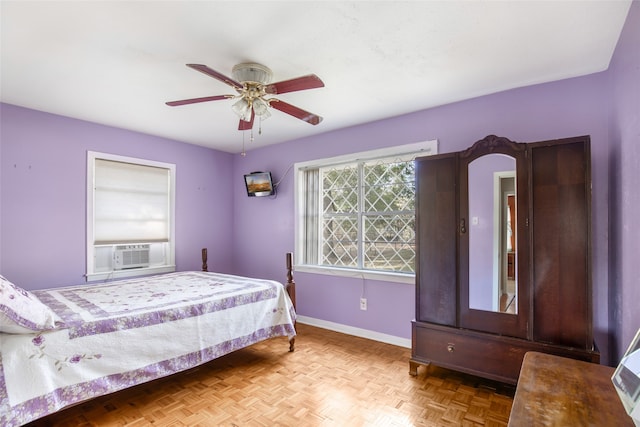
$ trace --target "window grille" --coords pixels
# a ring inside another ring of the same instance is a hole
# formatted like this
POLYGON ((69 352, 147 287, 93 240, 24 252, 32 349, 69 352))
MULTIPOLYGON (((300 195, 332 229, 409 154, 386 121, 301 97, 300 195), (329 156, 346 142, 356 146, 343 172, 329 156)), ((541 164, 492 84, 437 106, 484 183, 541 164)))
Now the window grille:
POLYGON ((415 157, 428 154, 423 151, 415 151, 404 154, 369 157, 363 156, 359 159, 320 162, 316 165, 299 167, 297 174, 300 203, 298 234, 304 238, 298 240, 301 246, 301 259, 297 261, 302 265, 355 270, 414 274, 415 268, 415 157))

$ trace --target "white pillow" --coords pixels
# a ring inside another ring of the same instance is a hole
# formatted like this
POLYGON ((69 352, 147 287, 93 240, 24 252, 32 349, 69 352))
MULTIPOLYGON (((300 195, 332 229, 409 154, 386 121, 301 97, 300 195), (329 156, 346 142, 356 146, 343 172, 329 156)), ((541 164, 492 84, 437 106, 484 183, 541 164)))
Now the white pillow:
POLYGON ((13 333, 31 333, 56 328, 55 324, 57 317, 55 313, 47 306, 42 303, 35 295, 15 285, 0 275, 0 332, 13 333))

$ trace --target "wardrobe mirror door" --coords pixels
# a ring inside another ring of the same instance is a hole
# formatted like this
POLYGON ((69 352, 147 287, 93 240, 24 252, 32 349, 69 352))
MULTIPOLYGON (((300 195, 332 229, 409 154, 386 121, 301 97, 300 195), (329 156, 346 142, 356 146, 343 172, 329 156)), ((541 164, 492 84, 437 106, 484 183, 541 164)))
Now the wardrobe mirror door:
POLYGON ((469 278, 469 309, 515 314, 518 312, 517 301, 518 283, 516 264, 517 260, 516 193, 516 159, 510 155, 492 153, 478 157, 468 164, 468 198, 469 278))

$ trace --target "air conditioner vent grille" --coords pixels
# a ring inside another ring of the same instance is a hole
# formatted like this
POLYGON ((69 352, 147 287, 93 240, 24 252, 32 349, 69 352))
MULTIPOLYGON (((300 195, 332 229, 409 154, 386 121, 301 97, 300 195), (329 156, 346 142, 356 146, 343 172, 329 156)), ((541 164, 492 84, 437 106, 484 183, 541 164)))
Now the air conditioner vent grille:
POLYGON ((115 247, 114 256, 114 269, 117 270, 148 267, 150 258, 150 245, 146 244, 147 245, 123 245, 115 247))

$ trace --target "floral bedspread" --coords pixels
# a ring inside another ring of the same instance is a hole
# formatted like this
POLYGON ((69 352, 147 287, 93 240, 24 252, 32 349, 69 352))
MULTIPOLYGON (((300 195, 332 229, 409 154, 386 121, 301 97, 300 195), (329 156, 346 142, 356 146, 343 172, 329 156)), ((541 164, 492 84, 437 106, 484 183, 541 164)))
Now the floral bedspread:
POLYGON ((63 322, 61 329, 31 334, 0 334, 0 426, 19 426, 72 404, 191 368, 236 350, 275 336, 294 336, 295 312, 283 285, 278 282, 205 272, 185 272, 109 283, 34 291, 40 300, 53 309, 63 322))

